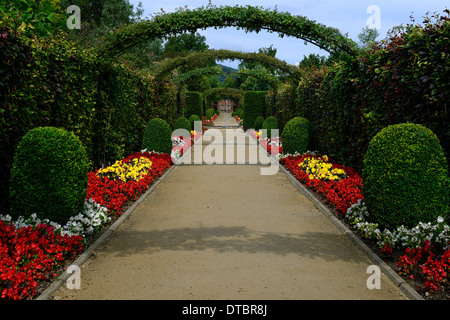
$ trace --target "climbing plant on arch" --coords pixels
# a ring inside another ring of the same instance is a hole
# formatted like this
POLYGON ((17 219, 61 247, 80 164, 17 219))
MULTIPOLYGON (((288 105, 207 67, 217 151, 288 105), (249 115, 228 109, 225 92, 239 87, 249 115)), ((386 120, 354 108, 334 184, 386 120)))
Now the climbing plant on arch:
POLYGON ((192 62, 199 61, 211 62, 227 60, 234 60, 255 61, 267 66, 275 68, 289 75, 293 80, 300 81, 303 72, 297 67, 277 58, 261 53, 249 53, 222 49, 220 50, 206 50, 198 52, 194 52, 190 53, 185 56, 167 59, 159 63, 152 73, 158 78, 164 77, 173 70, 179 67, 188 65, 192 62))
POLYGON ((356 52, 356 44, 350 39, 345 37, 336 29, 321 24, 302 16, 295 16, 287 12, 283 12, 251 6, 219 6, 209 5, 206 7, 202 7, 191 10, 186 8, 181 8, 172 13, 158 13, 151 19, 124 26, 112 33, 107 35, 99 49, 99 54, 110 56, 120 55, 128 49, 146 40, 164 37, 170 34, 177 34, 185 32, 191 32, 212 27, 217 29, 234 26, 243 29, 247 32, 258 32, 262 30, 278 33, 280 37, 291 36, 312 44, 328 52, 332 55, 347 55, 354 56, 356 52))
POLYGON ((223 87, 220 87, 216 88, 212 88, 208 90, 206 90, 203 94, 203 98, 205 102, 205 105, 210 105, 210 102, 212 102, 211 96, 227 98, 231 98, 237 102, 239 106, 240 105, 242 104, 242 101, 245 94, 245 91, 240 89, 235 88, 223 87))

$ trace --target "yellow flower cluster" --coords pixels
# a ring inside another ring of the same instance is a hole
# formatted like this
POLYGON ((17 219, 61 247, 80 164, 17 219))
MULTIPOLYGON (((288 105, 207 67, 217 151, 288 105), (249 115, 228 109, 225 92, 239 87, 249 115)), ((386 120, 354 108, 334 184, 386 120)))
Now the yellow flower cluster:
POLYGON ((122 160, 117 161, 112 165, 103 169, 99 169, 97 173, 98 176, 107 177, 114 179, 118 179, 124 182, 127 182, 131 180, 138 181, 144 176, 148 173, 152 166, 152 161, 145 157, 141 157, 137 158, 134 158, 127 162, 128 163, 123 163, 122 160))
POLYGON ((329 161, 328 157, 325 155, 319 158, 309 157, 305 158, 300 164, 299 162, 299 167, 308 174, 310 179, 317 179, 325 181, 338 180, 344 179, 346 176, 346 172, 342 169, 337 168, 333 168, 333 164, 327 161, 329 161))

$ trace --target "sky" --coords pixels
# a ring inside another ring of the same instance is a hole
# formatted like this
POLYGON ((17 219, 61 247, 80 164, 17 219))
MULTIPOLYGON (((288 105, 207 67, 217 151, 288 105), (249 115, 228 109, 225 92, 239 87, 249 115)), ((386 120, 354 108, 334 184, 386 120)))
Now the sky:
MULTIPOLYGON (((303 16, 322 24, 339 29, 341 33, 358 42, 358 35, 368 22, 378 29, 380 35, 377 40, 384 39, 389 31, 394 27, 411 23, 411 15, 415 18, 416 23, 420 23, 427 12, 443 14, 443 9, 450 8, 450 4, 443 0, 428 0, 424 1, 414 0, 345 0, 341 1, 331 0, 298 0, 294 1, 288 0, 268 1, 264 0, 252 1, 245 0, 235 1, 227 1, 211 0, 212 4, 216 6, 235 5, 244 6, 248 5, 259 6, 265 9, 276 9, 281 12, 289 12, 293 15, 303 16), (376 5, 376 11, 367 9, 376 5)), ((272 46, 277 49, 276 57, 291 64, 298 64, 303 58, 311 53, 327 56, 328 53, 311 44, 305 45, 303 40, 290 37, 279 38, 278 34, 262 31, 258 33, 245 33, 245 31, 230 27, 218 30, 211 28, 197 31, 206 37, 206 42, 210 49, 224 49, 248 52, 257 52, 259 48, 266 48, 272 46)), ((163 1, 153 0, 128 0, 136 7, 141 1, 144 9, 144 18, 153 13, 160 12, 162 7, 166 13, 174 12, 176 8, 187 6, 190 9, 209 5, 209 0, 167 0, 163 1)), ((236 68, 240 61, 223 61, 222 64, 236 68)))

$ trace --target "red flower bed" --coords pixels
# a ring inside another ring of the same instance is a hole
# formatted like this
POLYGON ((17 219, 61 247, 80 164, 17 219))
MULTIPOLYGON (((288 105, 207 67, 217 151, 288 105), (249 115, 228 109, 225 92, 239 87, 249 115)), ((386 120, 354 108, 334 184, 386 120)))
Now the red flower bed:
POLYGON ((17 228, 0 220, 0 291, 2 299, 11 299, 16 300, 33 298, 32 297, 37 294, 38 281, 43 280, 55 275, 54 273, 61 265, 64 260, 72 258, 82 250, 82 240, 81 236, 63 236, 53 231, 53 227, 41 224, 35 228, 29 227, 17 228))
POLYGON ((294 156, 290 156, 280 159, 280 164, 284 165, 300 182, 313 191, 318 193, 324 197, 326 202, 336 209, 338 213, 345 214, 350 206, 358 201, 358 199, 363 199, 362 190, 362 179, 359 175, 356 170, 335 163, 330 160, 334 168, 344 169, 346 173, 346 178, 336 181, 324 181, 317 179, 310 179, 308 174, 299 167, 299 165, 305 158, 310 157, 319 158, 319 155, 315 156, 304 154, 305 155, 294 156))
MULTIPOLYGON (((37 293, 38 282, 56 275, 55 272, 69 259, 73 259, 83 248, 81 235, 71 236, 55 233, 52 226, 40 224, 36 227, 26 227, 18 228, 0 219, 0 293, 2 299, 32 299, 37 293)), ((125 164, 134 158, 147 157, 152 161, 151 170, 138 181, 131 180, 127 182, 98 176, 95 171, 88 173, 88 182, 87 199, 91 198, 100 205, 107 207, 109 214, 120 214, 125 204, 129 201, 134 201, 140 195, 147 190, 152 182, 163 174, 172 164, 170 156, 166 154, 143 153, 137 152, 122 160, 125 164)))
POLYGON ((86 199, 92 198, 94 201, 102 206, 107 207, 110 214, 120 214, 125 204, 129 201, 133 201, 137 199, 137 197, 147 190, 153 181, 155 179, 161 176, 172 164, 171 157, 167 154, 158 154, 146 152, 143 153, 137 152, 123 159, 124 164, 134 158, 145 157, 149 158, 152 162, 152 167, 148 174, 138 181, 133 180, 126 182, 106 177, 100 177, 94 172, 88 173, 88 187, 86 199))
POLYGON ((405 254, 400 257, 397 262, 397 266, 399 267, 399 274, 402 275, 409 276, 410 279, 414 279, 414 274, 420 275, 423 279, 424 286, 423 291, 432 293, 438 291, 442 285, 448 283, 448 275, 450 271, 450 249, 446 250, 438 259, 433 251, 433 246, 429 240, 425 240, 423 247, 413 248, 405 248, 405 254), (421 269, 421 271, 418 270, 418 265, 421 269))

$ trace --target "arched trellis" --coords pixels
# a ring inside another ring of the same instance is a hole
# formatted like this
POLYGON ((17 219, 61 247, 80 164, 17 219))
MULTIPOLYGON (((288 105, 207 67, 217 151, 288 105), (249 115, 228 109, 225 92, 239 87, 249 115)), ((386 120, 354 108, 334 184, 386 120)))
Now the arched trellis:
POLYGON ((208 102, 208 97, 213 94, 222 94, 234 97, 237 101, 241 101, 242 102, 245 92, 246 91, 237 88, 221 87, 217 88, 212 88, 203 92, 203 98, 206 106, 208 102))
POLYGON ((224 6, 218 7, 211 5, 190 10, 186 8, 181 8, 172 13, 159 13, 151 19, 124 26, 106 36, 99 48, 99 54, 113 57, 142 42, 151 39, 164 37, 169 34, 179 34, 187 31, 194 32, 200 29, 234 27, 242 28, 247 32, 258 32, 262 30, 279 33, 280 37, 291 36, 312 44, 328 52, 332 55, 338 55, 342 54, 353 56, 356 52, 356 46, 352 40, 344 36, 335 28, 328 27, 302 16, 294 16, 287 12, 282 12, 250 6, 224 6))
POLYGON ((249 53, 222 49, 220 50, 206 50, 198 52, 193 52, 185 56, 167 59, 159 63, 157 67, 152 72, 158 79, 165 76, 175 69, 182 66, 189 65, 190 62, 202 60, 206 62, 210 62, 228 60, 234 60, 255 61, 267 66, 277 69, 289 75, 293 79, 299 81, 302 75, 301 70, 297 67, 277 58, 261 53, 249 53))

